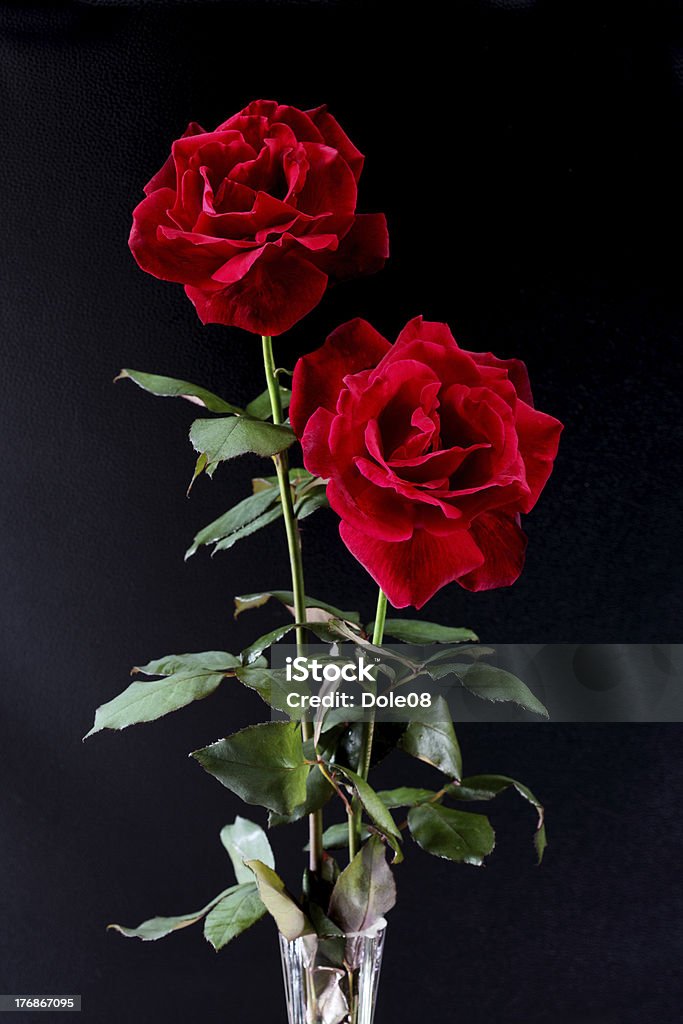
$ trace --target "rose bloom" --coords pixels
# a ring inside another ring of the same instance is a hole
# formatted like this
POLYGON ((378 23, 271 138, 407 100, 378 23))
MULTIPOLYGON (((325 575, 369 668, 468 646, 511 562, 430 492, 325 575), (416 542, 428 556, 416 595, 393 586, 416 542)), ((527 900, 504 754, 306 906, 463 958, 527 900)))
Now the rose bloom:
POLYGON ((367 322, 356 318, 335 330, 319 350, 301 358, 295 369, 290 413, 292 426, 301 439, 307 470, 329 480, 327 491, 330 504, 341 518, 340 531, 343 542, 383 589, 393 607, 422 606, 444 585, 454 580, 470 591, 511 585, 523 568, 526 538, 520 527, 520 514, 532 510, 552 470, 562 426, 556 418, 535 410, 525 364, 517 359, 502 360, 489 353, 474 353, 460 349, 446 324, 426 322, 420 317, 408 323, 393 346, 367 322))
POLYGON ((356 214, 357 189, 364 158, 324 106, 308 111, 259 99, 209 133, 193 122, 174 144, 167 162, 145 187, 146 197, 134 211, 129 246, 140 267, 158 278, 182 283, 202 322, 233 325, 258 334, 276 335, 285 331, 317 305, 331 281, 380 269, 388 255, 388 235, 384 214, 356 214))

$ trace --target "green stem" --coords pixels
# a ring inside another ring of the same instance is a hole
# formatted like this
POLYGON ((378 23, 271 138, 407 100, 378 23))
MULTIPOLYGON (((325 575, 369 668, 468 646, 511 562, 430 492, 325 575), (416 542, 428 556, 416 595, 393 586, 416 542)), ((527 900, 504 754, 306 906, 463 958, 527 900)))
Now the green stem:
MULTIPOLYGON (((289 463, 287 451, 272 457, 275 464, 285 524, 295 610, 297 654, 302 655, 305 647, 305 630, 303 625, 307 620, 301 542, 294 508, 289 476, 289 463)), ((280 425, 284 419, 279 384, 277 379, 271 336, 262 336, 263 362, 267 388, 270 399, 273 422, 280 425)), ((310 870, 317 873, 322 857, 322 816, 320 811, 309 816, 310 870)), ((302 719, 301 728, 304 741, 312 737, 311 724, 302 719)))
MULTIPOLYGON (((367 782, 371 762, 375 723, 374 711, 369 713, 369 717, 363 732, 358 774, 367 782)), ((386 594, 379 588, 372 641, 374 646, 381 646, 383 639, 388 604, 386 594)), ((349 844, 350 858, 353 859, 360 846, 361 823, 362 809, 356 799, 353 817, 349 820, 349 844)))
MULTIPOLYGON (((375 720, 373 711, 369 718, 364 731, 363 754, 359 773, 363 779, 367 780, 370 768, 375 720)), ((372 641, 373 645, 378 646, 382 645, 387 612, 387 597, 380 587, 378 594, 376 613, 372 641)))
POLYGON ((353 969, 347 965, 346 967, 349 993, 349 1005, 351 1012, 351 1020, 352 1024, 356 1024, 357 1021, 358 1007, 357 995, 354 990, 354 980, 353 969))
POLYGON ((355 805, 348 817, 349 858, 351 862, 357 854, 359 849, 360 839, 360 816, 357 801, 355 801, 355 805))
POLYGON ((386 594, 380 589, 379 589, 372 641, 373 645, 380 646, 383 641, 384 631, 387 615, 388 603, 386 594))

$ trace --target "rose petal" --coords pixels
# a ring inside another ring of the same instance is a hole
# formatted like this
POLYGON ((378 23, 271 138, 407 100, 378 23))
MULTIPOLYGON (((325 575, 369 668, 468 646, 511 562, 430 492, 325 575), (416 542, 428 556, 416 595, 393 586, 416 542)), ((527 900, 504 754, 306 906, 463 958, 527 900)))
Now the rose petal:
POLYGON ((259 335, 278 335, 284 332, 316 306, 327 288, 327 276, 311 263, 293 251, 284 252, 276 246, 269 244, 263 248, 259 257, 242 277, 232 285, 213 291, 189 286, 185 289, 203 323, 219 323, 236 326, 259 335))
POLYGON ((326 141, 319 127, 315 123, 309 113, 288 105, 278 105, 270 119, 273 124, 284 124, 291 128, 299 141, 322 143, 326 141))
POLYGON ((460 577, 457 582, 467 590, 477 591, 509 586, 515 582, 523 569, 527 539, 519 524, 519 515, 507 515, 503 513, 485 513, 475 518, 470 527, 471 536, 484 556, 483 564, 460 577))
POLYGON ((326 143, 338 150, 351 169, 357 182, 361 174, 365 158, 351 141, 335 119, 329 112, 325 104, 312 110, 307 111, 308 116, 318 129, 326 143))
POLYGON ((378 409, 373 419, 377 423, 382 448, 388 459, 405 458, 422 455, 430 447, 439 447, 440 418, 438 414, 440 383, 429 368, 418 362, 410 360, 394 363, 389 379, 397 385, 382 409, 378 409))
POLYGON ((395 345, 395 349, 414 340, 434 343, 440 346, 452 348, 458 348, 457 344, 449 327, 445 322, 439 322, 427 321, 420 315, 409 321, 399 334, 395 345))
MULTIPOLYGON (((171 152, 166 160, 160 169, 150 180, 144 188, 145 195, 149 195, 153 192, 161 188, 174 188, 176 183, 175 163, 171 152)), ((190 122, 187 127, 181 138, 191 137, 196 135, 205 134, 205 130, 197 122, 190 122)))
POLYGON ((366 535, 392 541, 400 541, 408 539, 414 531, 416 517, 419 507, 413 502, 398 499, 392 490, 375 486, 352 467, 343 477, 338 474, 328 482, 327 495, 330 505, 340 518, 366 535))
POLYGON ((390 343, 365 320, 354 319, 338 327, 319 349, 300 358, 295 367, 292 388, 292 399, 290 407, 290 421, 297 436, 302 437, 308 420, 319 406, 334 412, 345 375, 353 374, 376 364, 390 348, 390 343))
POLYGON ((218 130, 224 130, 239 125, 241 131, 241 125, 243 121, 248 119, 270 121, 278 107, 277 101, 264 99, 259 99, 252 101, 243 109, 229 118, 219 126, 218 130))
POLYGON ((296 222, 298 215, 295 209, 265 193, 259 191, 254 198, 252 207, 246 211, 237 211, 226 213, 202 214, 197 221, 196 231, 229 239, 253 239, 260 244, 264 243, 269 232, 280 234, 288 229, 296 222))
POLYGON ((302 188, 297 194, 297 208, 309 215, 316 216, 324 213, 330 215, 341 234, 346 234, 352 225, 357 201, 357 186, 351 170, 335 149, 320 144, 304 143, 304 148, 309 166, 307 176, 302 188))
POLYGON ((410 539, 392 543, 366 535, 343 521, 340 525, 340 535, 349 550, 365 568, 386 594, 391 605, 396 608, 413 606, 419 609, 443 586, 474 570, 484 562, 484 556, 467 530, 455 530, 446 537, 437 537, 423 530, 416 530, 410 539))
POLYGON ((520 504, 520 511, 529 512, 534 506, 553 469, 553 464, 558 450, 560 435, 564 426, 555 418, 532 408, 520 400, 516 408, 516 423, 520 453, 524 462, 527 484, 530 492, 520 504))
POLYGON ((513 473, 523 481, 524 477, 523 467, 518 455, 518 447, 514 413, 506 402, 488 388, 453 385, 442 394, 441 416, 442 442, 444 447, 486 442, 486 448, 468 462, 462 473, 453 483, 454 489, 467 488, 485 483, 495 483, 499 476, 513 473))
MULTIPOLYGON (((197 248, 191 241, 179 242, 176 238, 168 239, 165 232, 178 232, 176 226, 170 217, 169 208, 176 194, 171 189, 163 188, 152 193, 137 206, 133 214, 133 223, 129 239, 129 247, 139 266, 147 272, 160 279, 182 283, 190 281, 199 283, 205 280, 222 261, 230 254, 230 250, 223 256, 204 246, 197 248)), ((222 243, 224 250, 227 243, 222 243)))
POLYGON ((469 353, 477 365, 494 367, 506 370, 509 378, 516 390, 518 397, 533 408, 533 400, 527 367, 523 361, 515 358, 505 360, 499 358, 490 352, 481 353, 472 352, 469 353))
POLYGON ((438 322, 425 321, 419 316, 410 321, 401 332, 386 362, 405 359, 414 359, 429 366, 444 388, 452 384, 476 386, 481 384, 481 372, 469 353, 459 347, 453 336, 448 325, 438 322))
MULTIPOLYGON (((313 413, 307 421, 305 430, 301 439, 301 443, 305 465, 309 472, 324 479, 329 477, 338 470, 330 451, 329 439, 330 429, 334 418, 332 412, 320 406, 313 413)), ((292 389, 292 400, 296 392, 296 388, 292 389)), ((290 408, 290 423, 291 421, 291 406, 290 408)))
POLYGON ((176 186, 181 182, 183 174, 191 167, 197 170, 204 164, 200 154, 214 143, 222 147, 230 147, 235 156, 240 153, 242 159, 247 159, 249 154, 253 157, 257 156, 252 147, 247 144, 239 132, 231 131, 227 132, 216 131, 190 136, 184 136, 172 143, 172 155, 176 169, 176 186))

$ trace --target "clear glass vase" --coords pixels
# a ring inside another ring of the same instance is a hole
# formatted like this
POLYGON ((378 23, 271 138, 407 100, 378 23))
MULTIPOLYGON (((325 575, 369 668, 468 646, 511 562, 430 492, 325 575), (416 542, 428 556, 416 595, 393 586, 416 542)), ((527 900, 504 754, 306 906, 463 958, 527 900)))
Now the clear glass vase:
POLYGON ((291 941, 279 935, 288 1017, 289 1024, 372 1024, 374 1016, 387 922, 383 921, 370 932, 325 937, 307 936, 291 941))

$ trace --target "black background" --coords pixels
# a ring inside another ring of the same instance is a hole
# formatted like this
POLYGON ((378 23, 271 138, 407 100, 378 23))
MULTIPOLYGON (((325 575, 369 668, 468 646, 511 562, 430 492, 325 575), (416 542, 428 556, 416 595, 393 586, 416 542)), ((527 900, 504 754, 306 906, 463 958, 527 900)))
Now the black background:
MULTIPOLYGON (((526 572, 512 589, 474 596, 448 587, 427 608, 433 620, 471 626, 490 641, 665 642, 680 639, 680 307, 674 246, 680 245, 680 115, 683 75, 680 9, 669 3, 463 2, 412 6, 345 3, 88 3, 2 6, 2 435, 2 851, 0 992, 83 992, 85 1021, 271 1021, 284 1019, 274 929, 264 922, 216 956, 195 929, 146 945, 104 932, 105 923, 194 910, 231 881, 217 831, 244 808, 185 754, 266 714, 256 698, 232 687, 161 722, 80 742, 98 705, 125 687, 129 666, 172 651, 238 648, 279 621, 275 610, 231 620, 233 594, 288 585, 284 546, 277 525, 210 561, 203 552, 185 564, 181 556, 195 531, 245 494, 260 464, 246 458, 184 495, 194 461, 186 438, 193 408, 153 398, 112 378, 121 365, 196 380, 241 403, 260 390, 260 345, 240 332, 200 325, 181 289, 141 274, 126 248, 131 213, 145 183, 191 118, 211 127, 258 95, 309 107, 326 101, 367 157, 360 208, 387 211, 393 257, 383 274, 336 289, 276 347, 286 365, 345 318, 364 315, 390 338, 415 314, 448 321, 463 346, 527 360, 538 404, 567 424, 555 475, 526 526, 530 541, 526 572)), ((494 812, 499 848, 483 871, 434 860, 413 848, 398 873, 399 905, 391 916, 378 1021, 465 1020, 470 1024, 672 1024, 681 1020, 681 732, 678 726, 469 726, 459 731, 468 771, 501 770, 525 780, 547 804, 551 845, 542 869, 534 866, 531 813, 506 795, 494 812)), ((305 523, 307 591, 372 616, 375 589, 339 543, 334 515, 325 511, 305 523)), ((296 889, 301 828, 272 834, 280 869, 296 889)), ((429 771, 396 756, 378 774, 378 785, 430 781, 429 771)))

